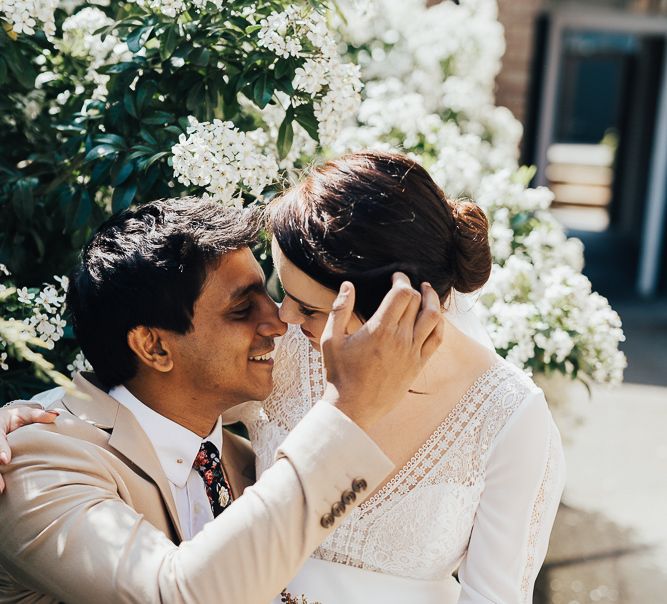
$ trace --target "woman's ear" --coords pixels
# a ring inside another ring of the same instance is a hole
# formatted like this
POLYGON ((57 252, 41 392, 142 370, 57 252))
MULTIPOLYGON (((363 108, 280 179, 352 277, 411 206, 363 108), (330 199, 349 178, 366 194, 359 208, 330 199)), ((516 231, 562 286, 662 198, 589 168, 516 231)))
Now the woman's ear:
POLYGON ((127 341, 130 348, 143 364, 156 370, 165 373, 171 371, 174 364, 173 357, 169 350, 169 346, 165 338, 162 337, 159 329, 142 326, 137 326, 129 331, 127 335, 127 341))

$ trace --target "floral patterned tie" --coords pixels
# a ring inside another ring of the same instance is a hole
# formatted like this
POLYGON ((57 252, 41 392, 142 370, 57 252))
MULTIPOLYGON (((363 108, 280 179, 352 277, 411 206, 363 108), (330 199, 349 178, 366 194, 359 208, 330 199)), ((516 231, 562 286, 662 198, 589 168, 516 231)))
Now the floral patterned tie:
POLYGON ((223 471, 218 449, 213 443, 206 441, 201 444, 200 450, 195 459, 193 467, 202 477, 204 481, 207 495, 213 512, 215 518, 228 507, 232 501, 231 494, 231 490, 225 478, 223 471))

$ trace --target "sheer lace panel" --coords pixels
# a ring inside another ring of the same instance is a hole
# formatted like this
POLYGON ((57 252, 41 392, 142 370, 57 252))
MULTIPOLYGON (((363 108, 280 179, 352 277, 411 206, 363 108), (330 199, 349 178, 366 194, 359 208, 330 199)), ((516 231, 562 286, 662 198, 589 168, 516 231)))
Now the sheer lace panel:
POLYGON ((548 455, 544 475, 533 508, 530 521, 525 565, 521 588, 523 600, 526 604, 532 599, 533 587, 542 559, 536 560, 540 534, 543 530, 550 531, 552 519, 545 519, 545 512, 557 506, 561 493, 560 485, 562 481, 559 475, 562 466, 560 462, 561 450, 559 436, 556 430, 552 428, 550 432, 548 455))

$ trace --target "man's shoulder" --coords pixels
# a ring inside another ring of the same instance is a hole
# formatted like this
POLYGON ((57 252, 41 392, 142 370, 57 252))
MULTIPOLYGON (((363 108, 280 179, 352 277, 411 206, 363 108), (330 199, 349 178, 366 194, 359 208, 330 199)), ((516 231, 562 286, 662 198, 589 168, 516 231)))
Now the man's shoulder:
POLYGON ((85 450, 89 453, 94 452, 96 448, 107 449, 110 434, 93 424, 74 415, 55 402, 48 408, 58 409, 60 414, 54 423, 48 424, 35 423, 18 429, 9 434, 7 438, 11 448, 13 461, 24 456, 38 455, 47 459, 57 454, 70 454, 80 457, 85 450))

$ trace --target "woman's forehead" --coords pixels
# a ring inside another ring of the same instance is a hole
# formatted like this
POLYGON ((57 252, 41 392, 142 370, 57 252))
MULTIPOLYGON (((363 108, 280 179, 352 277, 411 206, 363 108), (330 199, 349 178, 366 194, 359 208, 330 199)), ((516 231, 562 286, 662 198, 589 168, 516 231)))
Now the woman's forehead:
POLYGON ((295 300, 302 303, 307 306, 318 308, 329 308, 336 296, 335 292, 319 283, 313 279, 303 271, 293 264, 285 255, 276 243, 274 238, 272 244, 274 263, 283 286, 284 290, 295 300))

